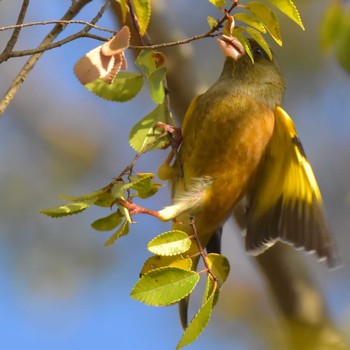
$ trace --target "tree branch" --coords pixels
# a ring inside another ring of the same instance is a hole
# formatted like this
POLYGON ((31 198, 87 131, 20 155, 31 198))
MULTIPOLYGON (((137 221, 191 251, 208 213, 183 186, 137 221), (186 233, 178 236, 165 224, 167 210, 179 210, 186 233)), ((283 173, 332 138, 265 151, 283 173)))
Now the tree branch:
MULTIPOLYGON (((36 26, 40 26, 54 24, 78 24, 88 26, 95 29, 102 31, 108 32, 114 34, 117 32, 107 28, 106 28, 95 25, 92 23, 87 21, 79 20, 64 20, 60 19, 62 20, 56 20, 42 21, 23 23, 18 23, 18 21, 16 25, 4 26, 6 27, 0 27, 0 32, 3 31, 15 29, 16 30, 21 29, 27 27, 36 26)), ((30 0, 25 0, 28 1, 30 0)))
POLYGON ((54 43, 49 44, 45 46, 40 46, 34 49, 23 50, 17 51, 13 51, 7 56, 6 60, 10 58, 20 57, 32 55, 45 52, 62 46, 63 45, 75 40, 86 37, 96 39, 102 41, 107 41, 108 39, 109 38, 104 38, 96 35, 88 34, 86 29, 89 27, 86 27, 80 31, 54 43))
MULTIPOLYGON (((0 102, 0 115, 2 115, 24 81, 37 62, 40 58, 44 52, 39 52, 32 55, 27 61, 17 76, 13 81, 2 100, 0 102)), ((69 21, 75 16, 79 13, 82 8, 93 0, 78 0, 73 2, 65 14, 61 19, 63 21, 69 21)), ((43 40, 38 47, 38 49, 46 46, 51 44, 60 33, 64 30, 68 23, 57 23, 51 31, 47 35, 43 40)), ((86 34, 91 28, 91 24, 95 24, 101 17, 109 4, 110 0, 107 0, 98 13, 89 24, 82 31, 78 32, 86 34)))
POLYGON ((19 36, 20 31, 22 27, 21 26, 24 20, 27 9, 29 4, 29 0, 24 0, 22 4, 21 10, 20 10, 16 25, 11 37, 6 46, 3 52, 1 53, 0 58, 0 63, 2 62, 2 58, 7 56, 11 52, 17 41, 19 36))

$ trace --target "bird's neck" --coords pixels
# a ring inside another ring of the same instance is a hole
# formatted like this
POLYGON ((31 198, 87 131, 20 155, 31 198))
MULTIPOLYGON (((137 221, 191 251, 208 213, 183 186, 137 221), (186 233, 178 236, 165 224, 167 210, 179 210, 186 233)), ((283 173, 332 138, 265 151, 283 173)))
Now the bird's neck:
POLYGON ((216 84, 218 84, 217 88, 227 90, 230 94, 234 94, 248 96, 268 106, 273 109, 278 105, 282 104, 285 89, 284 82, 279 72, 271 71, 269 70, 268 74, 263 74, 263 71, 253 71, 255 67, 252 67, 252 62, 244 65, 237 63, 231 59, 227 59, 224 66, 222 73, 216 84))

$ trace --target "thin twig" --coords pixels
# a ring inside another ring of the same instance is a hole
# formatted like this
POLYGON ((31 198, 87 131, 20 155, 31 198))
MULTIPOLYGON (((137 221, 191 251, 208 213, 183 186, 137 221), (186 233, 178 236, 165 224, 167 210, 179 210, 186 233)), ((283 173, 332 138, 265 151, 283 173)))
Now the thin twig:
POLYGON ((129 48, 132 49, 138 50, 143 49, 148 49, 152 50, 155 49, 159 49, 177 46, 189 43, 193 41, 194 41, 206 38, 218 36, 215 34, 207 32, 202 34, 196 35, 192 37, 181 40, 165 43, 149 45, 130 45, 129 48))
POLYGON ((111 184, 112 185, 116 182, 120 180, 121 178, 127 174, 132 172, 134 167, 136 163, 140 158, 141 156, 149 151, 162 139, 166 137, 169 133, 165 130, 164 132, 156 137, 153 141, 148 143, 142 151, 137 153, 134 157, 130 164, 126 166, 124 170, 119 174, 111 184))
POLYGON ((206 38, 213 37, 219 35, 214 33, 219 30, 227 19, 227 16, 232 12, 234 8, 238 6, 238 2, 239 1, 235 0, 231 6, 228 10, 225 10, 225 15, 218 21, 216 25, 207 32, 205 33, 196 35, 192 37, 181 40, 165 43, 150 45, 139 45, 129 46, 130 49, 158 49, 172 47, 189 43, 198 40, 206 38))
POLYGON ((27 56, 45 52, 62 46, 63 45, 75 40, 86 37, 96 39, 102 41, 106 41, 109 39, 98 36, 86 33, 86 28, 88 28, 89 27, 85 27, 84 29, 61 40, 54 43, 49 44, 45 46, 35 48, 35 49, 22 50, 18 51, 13 51, 8 55, 7 59, 11 58, 27 56))
POLYGON ((89 38, 105 42, 109 40, 111 38, 106 38, 101 36, 89 33, 87 33, 83 36, 86 38, 89 38))
POLYGON ((206 256, 207 256, 201 243, 198 234, 195 223, 195 219, 192 217, 191 216, 189 222, 191 227, 194 239, 195 240, 198 247, 199 253, 202 259, 206 269, 206 272, 210 274, 212 277, 216 286, 218 284, 218 280, 214 273, 212 271, 207 261, 206 256))
POLYGON ((12 35, 5 48, 0 56, 0 63, 3 56, 4 57, 5 57, 11 52, 17 41, 22 27, 21 26, 24 20, 27 9, 29 4, 29 0, 24 0, 22 4, 22 6, 18 16, 16 27, 12 34, 12 35))
MULTIPOLYGON (((44 53, 40 52, 31 56, 27 61, 17 76, 13 81, 10 87, 3 98, 0 102, 0 115, 2 115, 24 81, 42 55, 44 53)), ((62 18, 62 20, 71 20, 75 15, 79 13, 82 8, 93 0, 78 0, 74 1, 65 14, 62 18)), ((38 48, 46 46, 52 43, 55 39, 64 29, 68 25, 61 23, 57 23, 54 27, 49 33, 43 40, 40 44, 38 48)), ((101 17, 109 4, 110 0, 107 0, 98 13, 90 23, 95 24, 101 17)), ((87 33, 91 28, 91 26, 86 26, 81 32, 87 33)))
MULTIPOLYGON (((27 27, 36 26, 40 26, 54 24, 78 24, 88 26, 95 29, 102 31, 108 32, 114 34, 117 32, 108 28, 97 26, 90 22, 81 20, 60 20, 39 21, 35 22, 21 23, 19 25, 18 21, 17 24, 3 27, 0 27, 0 32, 2 31, 14 29, 16 30, 21 29, 27 27)), ((24 0, 28 2, 30 1, 28 0, 24 0)))

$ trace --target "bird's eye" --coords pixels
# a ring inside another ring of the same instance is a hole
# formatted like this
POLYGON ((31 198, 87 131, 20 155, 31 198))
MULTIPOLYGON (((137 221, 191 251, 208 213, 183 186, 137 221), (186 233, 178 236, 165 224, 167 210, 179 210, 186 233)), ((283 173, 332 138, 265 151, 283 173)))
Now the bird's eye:
POLYGON ((253 49, 253 53, 255 57, 263 57, 264 55, 264 51, 259 47, 257 47, 253 49))

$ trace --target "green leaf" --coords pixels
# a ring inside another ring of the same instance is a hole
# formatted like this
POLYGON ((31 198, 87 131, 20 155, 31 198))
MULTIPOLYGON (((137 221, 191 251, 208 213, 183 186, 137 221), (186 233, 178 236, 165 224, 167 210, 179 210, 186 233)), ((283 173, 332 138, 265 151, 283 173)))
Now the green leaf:
POLYGON ((215 293, 212 293, 191 321, 185 331, 176 348, 176 349, 180 349, 185 346, 193 342, 202 332, 207 325, 210 319, 213 307, 213 304, 215 293))
POLYGON ((154 55, 152 50, 142 50, 138 56, 135 62, 135 63, 139 69, 140 69, 143 74, 148 75, 155 71, 157 68, 156 64, 154 60, 154 55))
POLYGON ((151 12, 151 1, 149 0, 133 0, 133 2, 135 9, 136 14, 138 21, 141 36, 143 36, 146 32, 150 20, 151 12))
POLYGON ((129 222, 130 221, 126 220, 124 222, 114 234, 105 242, 105 246, 110 246, 115 243, 116 240, 123 236, 127 235, 129 232, 129 222))
POLYGON ((250 11, 263 23, 267 30, 278 45, 282 46, 282 41, 280 31, 279 23, 273 11, 268 7, 259 2, 251 2, 246 6, 249 11, 250 11))
POLYGON ((115 200, 116 199, 112 197, 111 194, 106 192, 107 193, 103 193, 105 194, 100 195, 96 201, 94 201, 94 205, 102 207, 109 208, 114 204, 115 200))
MULTIPOLYGON (((132 148, 137 152, 141 152, 145 150, 149 143, 155 142, 157 137, 163 133, 159 128, 154 129, 155 125, 159 122, 166 123, 166 106, 163 104, 159 105, 151 112, 138 122, 131 130, 129 138, 129 142, 132 148)), ((168 139, 164 138, 152 147, 152 149, 156 149, 164 147, 168 143, 168 139)))
POLYGON ((268 0, 281 11, 284 13, 296 23, 304 30, 305 30, 304 26, 301 19, 300 15, 296 7, 293 2, 294 1, 288 0, 268 0))
POLYGON ((217 279, 220 286, 225 282, 229 274, 230 270, 230 265, 228 259, 224 256, 220 254, 212 253, 211 253, 207 255, 206 260, 211 271, 217 279))
POLYGON ((145 199, 150 197, 154 195, 158 192, 159 187, 162 187, 163 185, 159 183, 151 182, 150 187, 146 190, 141 190, 141 189, 137 191, 137 196, 141 198, 141 199, 145 199))
POLYGON ((179 301, 190 294, 200 279, 199 274, 193 271, 187 271, 179 268, 171 267, 165 267, 153 270, 152 270, 143 276, 135 285, 131 292, 131 297, 148 305, 157 306, 167 306, 179 301))
POLYGON ((140 176, 142 177, 136 176, 131 176, 129 177, 130 181, 127 185, 126 183, 127 188, 131 188, 135 190, 136 191, 146 191, 150 188, 151 184, 151 181, 154 176, 152 173, 151 175, 145 176, 140 176))
POLYGON ((181 254, 189 250, 191 245, 191 241, 186 232, 177 230, 173 230, 161 234, 150 241, 147 246, 148 250, 154 254, 165 256, 171 256, 181 254))
POLYGON ((240 41, 248 55, 253 63, 254 63, 254 58, 249 40, 243 35, 242 34, 244 30, 245 29, 241 28, 237 27, 232 30, 232 35, 234 36, 240 41))
POLYGON ((263 33, 266 33, 266 31, 265 27, 260 20, 248 14, 244 13, 238 13, 234 15, 235 20, 237 20, 247 24, 252 27, 258 30, 263 33))
POLYGON ((59 206, 41 210, 39 212, 45 215, 56 218, 67 216, 80 213, 90 206, 90 204, 83 202, 74 202, 76 203, 72 203, 65 205, 59 206))
POLYGON ((156 104, 159 104, 163 102, 165 97, 165 91, 163 83, 163 80, 166 74, 167 70, 167 68, 163 66, 163 67, 159 68, 150 74, 147 78, 148 85, 150 90, 150 93, 151 97, 156 104))
POLYGON ((320 36, 321 42, 321 46, 324 51, 330 51, 334 44, 338 36, 341 31, 343 20, 343 10, 338 2, 333 2, 327 9, 321 21, 320 36))
MULTIPOLYGON (((125 197, 125 192, 129 185, 122 182, 115 183, 111 190, 111 196, 115 198, 115 199, 120 198, 124 200, 125 200, 126 196, 125 197)), ((122 214, 127 220, 129 223, 133 223, 132 222, 128 209, 121 205, 117 203, 118 207, 120 210, 122 214)))
POLYGON ((120 72, 114 79, 112 83, 110 84, 102 79, 97 79, 94 81, 85 85, 84 85, 88 90, 92 92, 98 96, 107 100, 118 102, 124 102, 129 100, 136 96, 142 88, 144 83, 143 76, 139 74, 131 72, 120 72))
POLYGON ((350 73, 350 10, 344 11, 343 16, 342 24, 336 40, 335 51, 336 56, 343 69, 349 73, 350 73))
POLYGON ((123 182, 118 182, 114 184, 110 192, 112 197, 116 199, 116 198, 120 198, 125 199, 125 191, 130 185, 123 182))
POLYGON ((210 29, 211 29, 217 26, 218 22, 213 17, 209 16, 208 15, 207 19, 210 29))
POLYGON ((80 202, 93 203, 106 193, 107 192, 103 189, 101 189, 90 193, 77 196, 75 196, 59 195, 58 197, 66 201, 75 202, 80 202))
POLYGON ((137 196, 143 199, 149 198, 150 197, 157 193, 159 187, 163 186, 164 185, 151 181, 155 174, 150 174, 147 176, 140 176, 136 177, 130 176, 131 184, 130 188, 131 188, 137 192, 137 196))
POLYGON ((213 306, 215 306, 218 300, 219 296, 219 290, 218 285, 214 280, 211 274, 208 273, 207 278, 207 280, 204 294, 202 303, 203 305, 214 292, 215 296, 214 294, 213 306))
POLYGON ((113 213, 105 217, 99 219, 95 221, 91 224, 92 228, 93 228, 98 231, 110 231, 114 229, 121 223, 122 219, 122 217, 119 212, 113 212, 113 213))
POLYGON ((249 27, 245 27, 246 32, 256 41, 267 54, 269 57, 271 61, 272 59, 272 54, 270 49, 266 41, 261 33, 257 30, 253 28, 249 27))
POLYGON ((191 271, 192 263, 192 259, 190 258, 184 258, 177 256, 164 256, 154 255, 147 259, 144 264, 140 273, 141 276, 147 273, 152 270, 163 267, 175 267, 189 271, 190 269, 191 271))
POLYGON ((215 6, 220 9, 220 8, 225 6, 226 5, 226 1, 224 0, 209 0, 209 2, 213 4, 215 6))

